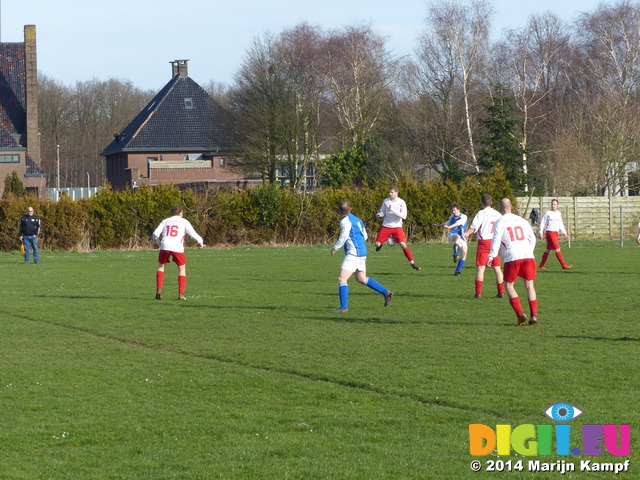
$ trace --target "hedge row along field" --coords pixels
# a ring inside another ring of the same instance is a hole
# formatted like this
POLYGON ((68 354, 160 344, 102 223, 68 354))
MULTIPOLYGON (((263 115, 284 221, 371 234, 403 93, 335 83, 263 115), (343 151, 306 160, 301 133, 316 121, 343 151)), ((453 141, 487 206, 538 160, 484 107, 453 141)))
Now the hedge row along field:
MULTIPOLYGON (((379 224, 375 216, 391 184, 375 189, 359 188, 326 189, 310 194, 302 194, 273 185, 264 185, 242 192, 234 192, 218 188, 203 192, 183 191, 174 186, 144 187, 131 191, 101 190, 96 197, 75 201, 63 196, 58 202, 29 197, 10 197, 0 201, 0 250, 9 251, 19 249, 18 225, 28 206, 33 206, 43 225, 40 237, 41 248, 52 250, 132 249, 150 247, 151 233, 163 218, 168 217, 172 204, 181 203, 185 208, 185 216, 210 246, 257 244, 291 244, 310 245, 334 241, 339 229, 338 202, 346 198, 352 202, 353 212, 365 221, 370 233, 375 232, 379 224)), ((442 229, 430 226, 448 219, 450 202, 458 202, 470 218, 480 207, 480 194, 491 193, 496 201, 505 196, 513 198, 509 183, 501 172, 494 175, 467 179, 461 186, 448 182, 419 182, 404 180, 399 182, 400 195, 407 203, 409 212, 405 226, 410 240, 416 242, 442 238, 442 229)))

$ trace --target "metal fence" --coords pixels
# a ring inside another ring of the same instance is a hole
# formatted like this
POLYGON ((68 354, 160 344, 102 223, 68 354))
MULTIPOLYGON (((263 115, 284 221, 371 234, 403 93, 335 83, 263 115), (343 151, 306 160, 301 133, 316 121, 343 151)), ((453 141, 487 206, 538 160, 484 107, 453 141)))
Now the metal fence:
POLYGON ((46 198, 53 201, 58 201, 62 195, 67 196, 73 200, 79 200, 83 198, 88 198, 92 197, 96 195, 100 187, 79 187, 75 188, 46 188, 46 198))

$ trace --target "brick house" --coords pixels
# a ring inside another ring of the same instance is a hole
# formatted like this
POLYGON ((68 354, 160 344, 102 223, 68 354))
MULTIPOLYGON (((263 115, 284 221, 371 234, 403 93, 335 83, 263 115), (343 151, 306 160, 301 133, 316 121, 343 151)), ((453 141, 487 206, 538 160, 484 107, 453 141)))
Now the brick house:
POLYGON ((36 45, 36 26, 27 24, 24 28, 24 43, 0 43, 0 195, 4 189, 4 179, 13 172, 17 173, 28 192, 38 196, 45 196, 47 176, 39 165, 41 159, 40 142, 38 123, 38 99, 36 45))
POLYGON ((228 184, 244 187, 247 183, 242 172, 232 167, 236 164, 235 143, 228 133, 229 119, 227 112, 208 95, 206 91, 188 76, 187 60, 176 60, 172 63, 172 78, 141 112, 120 132, 101 154, 106 158, 106 174, 108 182, 115 188, 130 188, 143 185, 154 185, 172 184, 190 186, 210 184, 228 184))

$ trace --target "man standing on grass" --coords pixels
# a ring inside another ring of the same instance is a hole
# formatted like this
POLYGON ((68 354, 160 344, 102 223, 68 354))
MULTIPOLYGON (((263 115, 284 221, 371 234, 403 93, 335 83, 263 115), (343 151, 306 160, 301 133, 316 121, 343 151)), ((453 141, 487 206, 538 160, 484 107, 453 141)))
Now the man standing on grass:
POLYGON ((178 267, 179 272, 178 277, 179 300, 186 300, 185 294, 186 282, 186 258, 184 252, 184 243, 185 233, 194 239, 198 244, 198 248, 204 248, 203 239, 195 231, 189 221, 183 218, 183 207, 180 205, 174 205, 171 210, 171 217, 165 219, 161 222, 153 233, 152 239, 155 248, 160 248, 158 259, 159 264, 156 275, 156 300, 162 300, 162 293, 165 265, 170 262, 171 256, 178 267), (162 240, 160 245, 157 244, 162 235, 162 240))
POLYGON ((38 236, 41 228, 41 223, 39 217, 34 214, 34 208, 30 206, 27 209, 27 214, 21 218, 19 226, 19 238, 23 245, 24 249, 24 263, 28 264, 30 260, 30 251, 33 251, 33 259, 36 265, 39 261, 38 236))
POLYGON ((547 211, 541 220, 538 233, 541 241, 542 239, 543 230, 546 230, 546 236, 547 246, 542 258, 539 268, 545 270, 545 264, 551 251, 555 251, 556 256, 563 269, 571 269, 574 265, 567 265, 561 253, 558 237, 559 232, 565 236, 565 240, 568 240, 568 235, 564 226, 561 213, 558 209, 559 203, 557 199, 553 199, 551 203, 551 210, 547 211))
POLYGON ((461 276, 461 271, 466 261, 467 250, 468 250, 466 239, 463 235, 464 234, 468 218, 465 214, 461 213, 459 205, 456 203, 451 203, 450 208, 452 213, 448 221, 440 224, 432 224, 433 226, 442 227, 450 230, 448 239, 453 245, 453 262, 457 265, 454 274, 456 276, 461 276))
POLYGON ((405 256, 409 261, 412 268, 419 271, 421 267, 416 265, 410 249, 406 243, 406 237, 401 223, 407 218, 407 209, 405 201, 398 196, 399 190, 397 186, 391 186, 389 193, 389 197, 384 200, 381 206, 380 211, 376 213, 376 217, 383 218, 383 222, 378 232, 376 240, 376 253, 380 250, 385 242, 391 237, 397 243, 399 243, 405 256))
POLYGON ((366 260, 367 252, 366 241, 368 237, 364 224, 359 218, 352 214, 350 202, 345 200, 340 203, 339 210, 342 217, 340 224, 341 233, 337 241, 331 250, 331 256, 339 249, 344 246, 345 255, 338 278, 340 307, 330 313, 342 313, 348 311, 348 297, 349 293, 348 280, 355 271, 357 281, 380 293, 384 296, 384 307, 390 303, 394 292, 384 287, 374 279, 366 276, 366 260))
POLYGON ((523 326, 528 319, 522 308, 518 294, 515 289, 514 284, 518 277, 523 278, 527 294, 531 317, 528 322, 530 326, 538 323, 538 303, 534 283, 536 276, 536 267, 535 258, 533 254, 536 242, 536 236, 528 221, 512 213, 512 204, 508 198, 503 198, 500 203, 500 212, 502 216, 496 221, 489 255, 487 261, 487 266, 491 265, 494 258, 498 256, 500 250, 504 260, 504 278, 507 294, 511 305, 517 317, 517 326, 523 326))
MULTIPOLYGON (((481 298, 483 287, 484 275, 491 244, 495 224, 501 216, 499 212, 492 208, 492 196, 489 194, 483 194, 481 198, 483 209, 478 212, 474 218, 468 230, 462 234, 466 240, 474 231, 477 235, 477 245, 476 262, 477 270, 475 282, 475 298, 481 298)), ((495 273, 498 292, 496 298, 504 298, 504 290, 503 275, 500 266, 500 257, 498 256, 493 259, 491 266, 495 273)))

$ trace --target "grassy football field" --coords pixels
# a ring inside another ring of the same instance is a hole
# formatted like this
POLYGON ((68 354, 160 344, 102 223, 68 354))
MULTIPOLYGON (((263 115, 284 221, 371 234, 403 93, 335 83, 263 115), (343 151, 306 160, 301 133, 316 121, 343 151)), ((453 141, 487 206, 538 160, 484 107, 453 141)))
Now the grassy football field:
MULTIPOLYGON (((559 478, 558 472, 512 471, 492 474, 485 469, 498 456, 479 457, 484 471, 475 474, 470 467, 469 424, 554 424, 543 412, 553 403, 568 402, 584 412, 572 425, 572 446, 581 446, 580 424, 631 424, 631 456, 588 457, 597 462, 631 462, 627 478, 640 478, 640 449, 636 440, 640 423, 638 361, 640 350, 640 246, 574 242, 571 249, 563 248, 565 259, 576 267, 563 272, 552 254, 547 271, 538 273, 539 326, 515 328, 515 316, 506 298, 496 300, 493 271, 486 272, 484 298, 474 299, 475 243, 462 276, 454 277, 450 245, 417 243, 411 247, 421 272, 412 271, 398 246, 369 253, 368 274, 397 292, 390 307, 383 307, 383 297, 350 279, 350 311, 336 315, 328 312, 338 306, 336 277, 343 255, 329 256, 330 247, 252 247, 187 251, 187 302, 177 302, 177 268, 167 265, 164 301, 154 300, 157 251, 73 253, 43 251, 39 265, 24 265, 18 252, 1 254, 0 381, 0 479, 372 479, 559 478)), ((501 460, 580 463, 586 457, 520 456, 514 454, 501 460)), ((597 473, 567 472, 562 478, 596 478, 597 473)), ((517 290, 527 299, 521 280, 517 290)))

